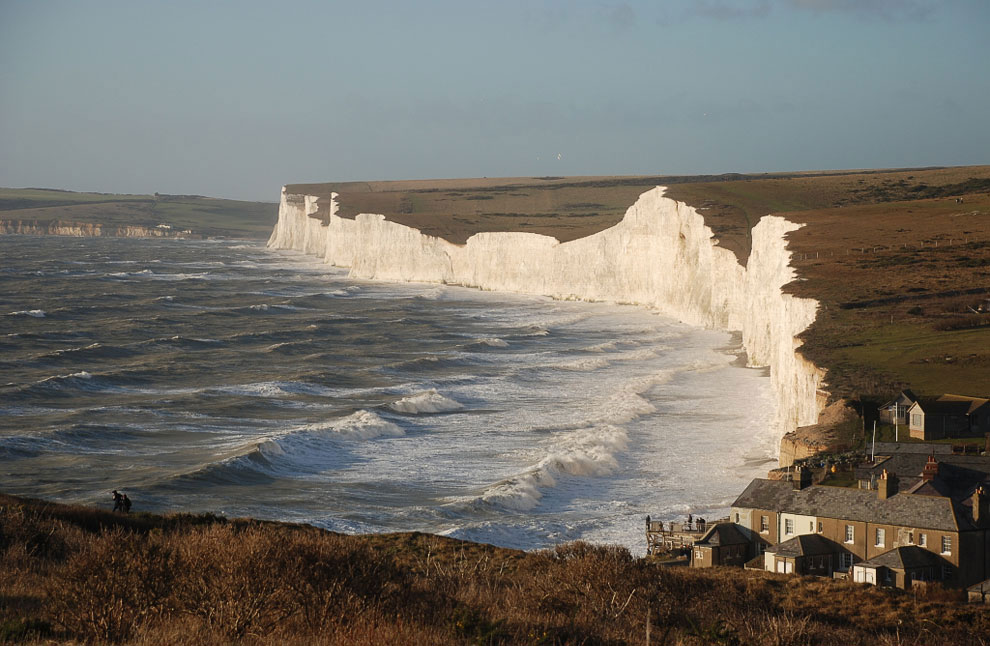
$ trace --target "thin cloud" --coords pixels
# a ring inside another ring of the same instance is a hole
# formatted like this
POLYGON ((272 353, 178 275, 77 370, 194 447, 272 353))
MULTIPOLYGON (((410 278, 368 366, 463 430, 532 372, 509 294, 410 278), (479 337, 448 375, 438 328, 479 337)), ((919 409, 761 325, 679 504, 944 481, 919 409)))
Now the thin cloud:
POLYGON ((713 0, 700 0, 694 4, 692 13, 717 20, 732 21, 766 17, 770 13, 772 6, 770 2, 763 0, 756 2, 737 2, 713 0))
POLYGON ((620 4, 610 5, 603 8, 602 13, 606 22, 616 29, 621 30, 627 29, 631 27, 636 23, 637 17, 633 8, 627 3, 618 3, 620 4))
POLYGON ((819 13, 844 13, 888 20, 926 20, 938 7, 936 0, 698 0, 693 3, 689 13, 697 16, 726 21, 734 21, 763 18, 778 9, 789 9, 819 13))
POLYGON ((824 13, 852 13, 889 19, 921 20, 926 19, 932 14, 938 4, 932 0, 786 0, 793 7, 824 13))

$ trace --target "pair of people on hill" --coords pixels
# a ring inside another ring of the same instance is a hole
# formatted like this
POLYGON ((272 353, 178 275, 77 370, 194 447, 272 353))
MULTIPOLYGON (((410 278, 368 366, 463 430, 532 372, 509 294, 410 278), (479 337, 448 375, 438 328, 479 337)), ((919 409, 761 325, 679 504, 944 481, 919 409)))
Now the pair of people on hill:
POLYGON ((117 491, 118 490, 113 490, 112 495, 114 503, 113 512, 120 511, 124 513, 129 513, 132 504, 128 496, 117 491))

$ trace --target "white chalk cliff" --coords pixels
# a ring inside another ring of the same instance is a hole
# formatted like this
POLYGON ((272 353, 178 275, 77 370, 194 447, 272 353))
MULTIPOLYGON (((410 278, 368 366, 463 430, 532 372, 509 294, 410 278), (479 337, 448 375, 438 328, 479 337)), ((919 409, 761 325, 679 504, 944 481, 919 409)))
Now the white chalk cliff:
POLYGON ((768 366, 776 402, 775 429, 778 437, 796 427, 816 423, 825 400, 819 390, 824 373, 797 353, 800 342, 795 338, 815 320, 818 302, 782 293, 781 288, 794 278, 784 235, 799 226, 777 216, 765 216, 752 230, 752 250, 745 269, 731 251, 720 247, 699 213, 692 207, 665 197, 661 186, 642 194, 619 224, 588 237, 562 243, 551 237, 529 233, 478 233, 461 246, 372 214, 358 214, 354 220, 337 217, 336 193, 329 204, 329 225, 317 218, 317 197, 282 193, 278 221, 268 244, 273 248, 297 250, 317 256, 334 266, 349 267, 352 278, 442 283, 568 299, 640 304, 687 323, 740 332, 750 366, 768 366))

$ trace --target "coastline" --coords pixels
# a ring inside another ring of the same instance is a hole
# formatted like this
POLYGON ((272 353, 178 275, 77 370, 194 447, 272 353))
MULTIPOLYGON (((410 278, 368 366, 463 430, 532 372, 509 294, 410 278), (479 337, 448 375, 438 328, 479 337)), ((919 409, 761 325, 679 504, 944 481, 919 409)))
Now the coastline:
POLYGON ((799 227, 778 216, 766 216, 752 228, 753 250, 743 268, 732 252, 722 248, 698 210, 664 196, 663 186, 643 193, 618 224, 586 237, 562 243, 546 235, 519 232, 477 233, 460 246, 386 219, 384 215, 361 213, 351 219, 339 217, 335 192, 327 204, 318 196, 290 194, 283 186, 277 223, 268 244, 272 248, 293 249, 318 257, 328 264, 348 268, 353 279, 452 284, 489 290, 541 295, 563 300, 585 300, 640 305, 689 324, 740 333, 748 367, 768 367, 776 405, 774 431, 778 439, 798 427, 816 423, 829 395, 822 389, 825 372, 800 355, 798 335, 815 320, 818 302, 785 294, 783 287, 795 278, 785 235, 799 227))

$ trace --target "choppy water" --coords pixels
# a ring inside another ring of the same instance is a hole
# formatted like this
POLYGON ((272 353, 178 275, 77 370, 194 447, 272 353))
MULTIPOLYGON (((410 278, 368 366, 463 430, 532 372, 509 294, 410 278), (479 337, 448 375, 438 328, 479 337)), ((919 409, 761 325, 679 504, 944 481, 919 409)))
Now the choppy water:
POLYGON ((765 473, 770 452, 768 379, 759 371, 739 367, 730 335, 683 326, 637 307, 555 301, 442 286, 359 282, 305 257, 241 242, 203 242, 6 236, 0 247, 0 491, 72 502, 110 504, 110 489, 126 490, 139 510, 189 510, 299 521, 347 532, 422 530, 515 547, 535 548, 573 539, 620 543, 643 552, 642 517, 718 516, 752 477, 765 473))

